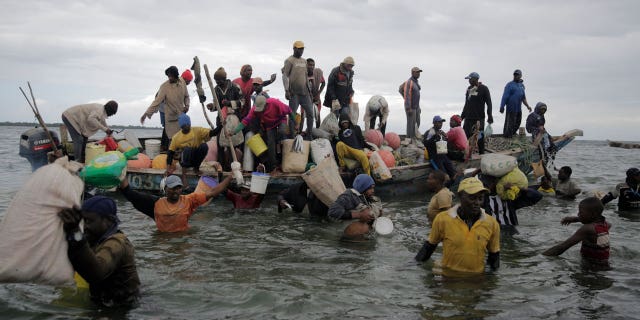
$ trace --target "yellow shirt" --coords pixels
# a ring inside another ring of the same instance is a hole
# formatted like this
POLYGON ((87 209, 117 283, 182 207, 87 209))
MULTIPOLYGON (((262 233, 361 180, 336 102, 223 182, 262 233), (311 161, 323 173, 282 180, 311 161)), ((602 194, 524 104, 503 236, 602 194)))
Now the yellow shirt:
POLYGON ((210 130, 202 127, 192 127, 188 134, 184 134, 181 130, 173 136, 168 150, 175 151, 189 147, 196 148, 201 144, 206 142, 209 140, 210 136, 209 137, 210 130))
POLYGON ((500 248, 500 226, 494 218, 486 214, 483 209, 481 216, 474 224, 470 230, 467 225, 457 214, 458 205, 452 208, 445 213, 437 215, 434 221, 429 238, 430 244, 437 244, 443 241, 443 254, 442 265, 447 268, 456 271, 474 273, 483 273, 485 264, 485 258, 487 251, 493 253, 499 252, 500 248))
POLYGON ((448 188, 444 187, 433 196, 430 201, 428 205, 427 213, 429 221, 433 222, 437 214, 443 211, 450 209, 452 206, 452 198, 453 194, 448 188))

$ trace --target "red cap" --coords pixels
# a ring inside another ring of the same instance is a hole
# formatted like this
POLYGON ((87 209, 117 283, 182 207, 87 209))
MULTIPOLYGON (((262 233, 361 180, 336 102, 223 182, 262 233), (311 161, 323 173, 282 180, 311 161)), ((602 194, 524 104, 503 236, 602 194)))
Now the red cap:
POLYGON ((458 115, 453 115, 450 119, 450 121, 454 121, 461 124, 462 122, 462 120, 460 116, 458 115))
POLYGON ((193 79, 193 75, 190 70, 188 70, 188 69, 184 71, 181 76, 185 81, 192 81, 193 79))

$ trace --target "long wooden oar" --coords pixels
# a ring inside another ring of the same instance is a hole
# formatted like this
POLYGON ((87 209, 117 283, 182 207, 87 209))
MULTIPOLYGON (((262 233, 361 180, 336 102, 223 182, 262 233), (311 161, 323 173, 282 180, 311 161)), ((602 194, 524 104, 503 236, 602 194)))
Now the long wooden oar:
POLYGON ((31 86, 29 82, 27 82, 29 87, 30 93, 33 103, 30 101, 25 92, 20 86, 19 88, 20 90, 24 96, 32 110, 36 118, 43 129, 47 135, 51 143, 52 147, 54 153, 56 153, 58 150, 52 135, 50 131, 47 128, 39 112, 33 93, 31 86))
POLYGON ((201 68, 199 59, 196 55, 193 59, 194 60, 193 64, 191 68, 194 72, 195 76, 194 77, 194 81, 196 85, 197 89, 197 94, 198 94, 202 109, 205 118, 209 125, 210 125, 211 129, 215 129, 215 127, 208 116, 204 103, 200 97, 205 96, 204 91, 202 87, 201 74, 201 68))

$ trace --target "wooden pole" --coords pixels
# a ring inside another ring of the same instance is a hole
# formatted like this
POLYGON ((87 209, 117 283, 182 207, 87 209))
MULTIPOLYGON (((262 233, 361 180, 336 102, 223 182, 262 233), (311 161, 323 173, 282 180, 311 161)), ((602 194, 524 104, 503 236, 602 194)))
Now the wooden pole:
POLYGON ((36 118, 43 129, 47 135, 51 143, 52 147, 54 153, 58 151, 55 141, 53 138, 52 134, 50 132, 47 128, 39 112, 33 93, 32 89, 29 82, 28 81, 28 85, 33 102, 33 104, 30 102, 26 94, 22 88, 20 86, 19 88, 22 93, 29 104, 36 118))
MULTIPOLYGON (((212 93, 213 104, 218 112, 218 115, 220 119, 220 121, 224 126, 224 120, 222 117, 222 115, 220 107, 215 90, 212 79, 209 72, 207 64, 204 64, 204 68, 207 79, 212 93)), ((237 162, 237 157, 235 153, 235 147, 230 136, 225 133, 227 132, 223 133, 227 136, 230 145, 233 162, 237 162)))
MULTIPOLYGON (((193 59, 195 61, 194 62, 191 69, 194 70, 195 75, 194 80, 195 84, 196 84, 198 96, 204 96, 204 91, 202 87, 201 74, 201 69, 199 59, 196 55, 193 59)), ((201 100, 201 104, 202 110, 206 120, 212 129, 215 129, 215 127, 208 116, 207 112, 206 112, 204 103, 201 100)))

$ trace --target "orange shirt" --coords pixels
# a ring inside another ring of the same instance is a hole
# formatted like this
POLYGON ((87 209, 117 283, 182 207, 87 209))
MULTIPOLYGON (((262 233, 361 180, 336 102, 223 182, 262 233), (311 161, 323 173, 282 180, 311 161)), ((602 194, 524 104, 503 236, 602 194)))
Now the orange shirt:
POLYGON ((158 230, 162 232, 175 232, 184 231, 189 229, 188 220, 196 209, 198 207, 207 201, 205 193, 199 192, 195 192, 187 195, 181 195, 177 203, 170 203, 165 196, 157 201, 156 202, 154 208, 155 219, 158 230))

